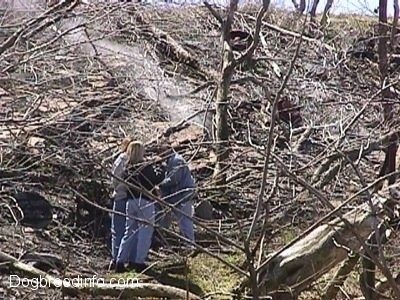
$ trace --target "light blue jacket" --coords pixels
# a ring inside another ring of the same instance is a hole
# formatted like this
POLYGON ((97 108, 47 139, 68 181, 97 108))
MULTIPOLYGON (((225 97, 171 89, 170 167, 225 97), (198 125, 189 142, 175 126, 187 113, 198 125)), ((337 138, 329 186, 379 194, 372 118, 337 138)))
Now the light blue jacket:
POLYGON ((195 191, 196 185, 195 181, 187 164, 184 158, 178 153, 174 152, 174 154, 169 158, 166 169, 164 181, 160 185, 160 189, 161 195, 167 202, 172 204, 181 203, 192 199, 194 195, 195 191))

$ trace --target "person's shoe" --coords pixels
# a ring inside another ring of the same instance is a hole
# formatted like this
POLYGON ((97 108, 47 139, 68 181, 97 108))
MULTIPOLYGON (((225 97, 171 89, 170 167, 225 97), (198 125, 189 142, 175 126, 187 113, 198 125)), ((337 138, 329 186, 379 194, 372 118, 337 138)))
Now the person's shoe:
POLYGON ((118 273, 123 273, 129 271, 125 268, 124 263, 118 262, 117 262, 115 266, 115 272, 118 273))
POLYGON ((135 270, 135 263, 131 262, 129 262, 127 266, 127 269, 130 271, 135 270))
POLYGON ((141 273, 149 267, 145 264, 135 263, 129 263, 128 268, 132 270, 135 270, 137 273, 141 273))

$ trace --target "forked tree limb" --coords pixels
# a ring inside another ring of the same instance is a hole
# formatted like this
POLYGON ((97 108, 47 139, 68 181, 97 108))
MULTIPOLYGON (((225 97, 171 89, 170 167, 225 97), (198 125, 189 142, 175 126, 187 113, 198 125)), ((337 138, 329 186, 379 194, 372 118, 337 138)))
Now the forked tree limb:
POLYGON ((222 26, 224 22, 223 19, 219 13, 206 1, 203 2, 206 7, 210 12, 217 20, 222 26))
POLYGON ((334 1, 332 0, 327 0, 325 5, 323 15, 320 22, 321 26, 323 26, 327 25, 328 18, 328 14, 332 6, 334 1))
POLYGON ((118 297, 118 299, 130 299, 133 297, 149 297, 156 298, 179 299, 187 299, 187 293, 190 299, 200 300, 200 297, 191 293, 188 294, 187 291, 174 287, 160 284, 142 283, 135 283, 123 285, 110 283, 111 284, 93 281, 87 281, 86 284, 80 284, 78 280, 77 283, 73 282, 72 278, 68 281, 57 278, 31 266, 19 261, 14 257, 1 251, 0 252, 0 263, 7 263, 12 271, 20 272, 30 278, 39 278, 46 283, 46 287, 55 288, 60 288, 65 295, 72 296, 77 296, 82 295, 118 297))
POLYGON ((256 22, 254 36, 253 41, 250 46, 241 57, 240 57, 235 61, 235 65, 239 65, 252 57, 254 52, 257 47, 260 40, 260 33, 262 25, 262 21, 265 15, 269 8, 270 2, 270 0, 263 0, 263 5, 262 7, 257 14, 256 18, 256 22))

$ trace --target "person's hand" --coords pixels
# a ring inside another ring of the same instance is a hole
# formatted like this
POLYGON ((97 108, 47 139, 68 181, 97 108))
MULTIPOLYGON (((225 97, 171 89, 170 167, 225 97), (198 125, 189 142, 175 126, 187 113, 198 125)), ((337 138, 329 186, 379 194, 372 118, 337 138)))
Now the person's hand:
POLYGON ((164 185, 169 184, 171 182, 171 178, 169 177, 165 178, 159 185, 160 187, 164 185))
POLYGON ((160 190, 159 186, 155 186, 154 191, 156 195, 156 196, 160 196, 161 193, 160 190))

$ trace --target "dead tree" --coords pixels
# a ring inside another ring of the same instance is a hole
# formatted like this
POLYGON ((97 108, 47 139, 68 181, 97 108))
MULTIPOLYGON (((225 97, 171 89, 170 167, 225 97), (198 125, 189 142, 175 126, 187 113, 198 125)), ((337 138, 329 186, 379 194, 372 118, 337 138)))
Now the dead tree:
POLYGON ((230 42, 230 35, 235 11, 237 10, 238 0, 231 0, 228 13, 222 29, 221 41, 223 45, 220 77, 218 80, 216 100, 216 108, 215 121, 216 131, 215 135, 216 149, 216 163, 213 176, 215 184, 225 184, 226 180, 226 161, 229 155, 229 145, 228 141, 229 137, 228 118, 228 111, 229 93, 231 81, 235 67, 233 63, 233 54, 230 42))
MULTIPOLYGON (((382 104, 385 123, 389 130, 393 125, 393 104, 390 100, 391 96, 391 92, 388 86, 388 43, 389 39, 388 37, 387 14, 387 0, 380 0, 379 5, 379 35, 378 52, 380 76, 382 93, 382 104)), ((396 163, 396 154, 398 146, 398 137, 394 135, 391 139, 389 144, 385 151, 385 159, 378 176, 381 177, 395 171, 396 163)), ((388 182, 389 184, 393 184, 397 177, 394 175, 389 177, 388 182)))
MULTIPOLYGON (((393 105, 390 100, 391 94, 388 84, 388 43, 387 8, 387 0, 379 0, 379 31, 378 54, 380 75, 381 87, 382 91, 381 96, 385 124, 389 130, 393 127, 393 105)), ((360 284, 363 295, 367 300, 376 299, 377 296, 375 290, 375 271, 376 267, 369 255, 365 255, 362 260, 362 267, 363 271, 360 277, 360 284)), ((398 147, 398 135, 393 135, 389 141, 389 143, 385 150, 385 158, 379 173, 377 178, 379 178, 387 174, 394 173, 396 168, 396 154, 398 147)), ((374 238, 370 238, 370 249, 374 254, 379 255, 379 242, 374 238)), ((396 182, 396 175, 392 174, 388 179, 389 186, 390 185, 396 182)), ((389 201, 388 207, 393 210, 393 206, 389 201)), ((379 183, 378 188, 382 187, 383 183, 379 183)))
POLYGON ((217 79, 216 108, 215 117, 215 132, 214 137, 216 148, 216 162, 213 177, 215 185, 224 185, 226 182, 227 159, 229 158, 229 132, 228 115, 229 97, 231 81, 235 71, 236 67, 251 58, 259 42, 259 35, 262 23, 262 19, 269 7, 270 0, 264 0, 263 5, 257 15, 254 36, 250 46, 236 59, 233 54, 231 34, 235 11, 237 10, 238 0, 231 0, 226 19, 225 20, 206 2, 204 2, 205 6, 209 9, 212 15, 221 23, 222 27, 221 41, 223 46, 222 51, 221 68, 220 73, 217 79))

